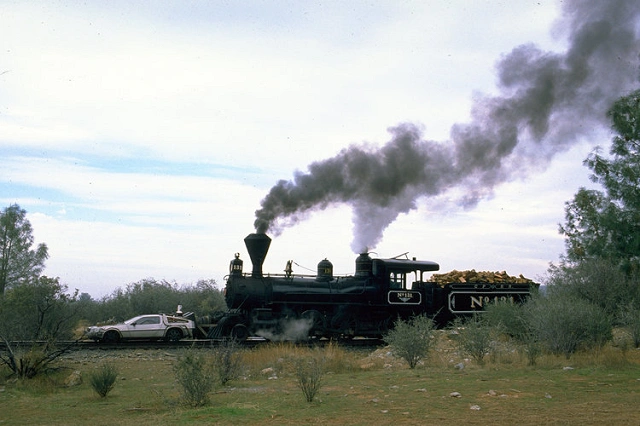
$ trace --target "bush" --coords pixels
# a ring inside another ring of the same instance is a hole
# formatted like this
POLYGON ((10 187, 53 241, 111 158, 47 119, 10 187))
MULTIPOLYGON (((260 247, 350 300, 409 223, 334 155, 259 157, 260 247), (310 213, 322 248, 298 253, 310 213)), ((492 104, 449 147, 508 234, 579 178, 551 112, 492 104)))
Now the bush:
POLYGON ((613 318, 618 313, 620 306, 624 306, 629 300, 640 300, 640 293, 639 278, 637 274, 625 274, 618 265, 604 259, 589 259, 574 265, 552 266, 549 270, 549 274, 546 281, 549 296, 565 296, 582 299, 600 308, 608 315, 613 318))
POLYGON ((48 371, 53 363, 63 354, 70 350, 71 343, 59 349, 53 341, 44 343, 44 345, 34 344, 28 350, 18 346, 15 350, 9 341, 2 337, 0 338, 4 342, 4 346, 0 351, 0 365, 4 364, 11 370, 12 375, 20 379, 31 379, 39 375, 48 371))
POLYGON ((525 311, 522 305, 518 304, 504 303, 496 303, 488 306, 483 314, 483 317, 488 325, 505 334, 514 339, 519 345, 519 349, 527 358, 529 366, 535 365, 542 351, 537 336, 533 332, 525 311))
POLYGON ((504 302, 506 303, 497 303, 488 305, 482 315, 486 324, 497 329, 511 337, 520 340, 522 336, 528 334, 528 327, 525 319, 523 313, 522 305, 504 302))
POLYGON ((226 383, 239 377, 241 372, 242 360, 238 343, 233 339, 223 340, 214 350, 213 363, 213 368, 219 383, 224 386, 226 383))
POLYGON ((558 294, 554 296, 531 298, 524 306, 526 320, 534 337, 541 343, 543 347, 552 353, 558 355, 563 354, 568 358, 580 348, 588 349, 602 346, 612 338, 612 325, 610 319, 601 308, 575 296, 558 294))
POLYGON ((105 398, 113 388, 115 384, 118 374, 116 367, 110 363, 104 363, 95 371, 89 376, 90 383, 95 392, 101 397, 105 398))
POLYGON ((67 286, 59 283, 59 279, 42 276, 31 282, 14 286, 6 291, 4 297, 0 297, 0 336, 10 341, 24 340, 43 341, 67 340, 73 336, 73 327, 77 320, 76 304, 77 300, 77 291, 71 295, 67 293, 67 286))
POLYGON ((304 395, 307 402, 312 402, 320 389, 322 384, 322 378, 325 372, 325 363, 324 359, 319 352, 317 352, 311 356, 298 359, 296 366, 296 372, 297 382, 304 395))
POLYGON ((634 347, 639 349, 640 345, 640 310, 633 303, 629 303, 621 309, 619 317, 619 321, 626 330, 630 337, 634 347))
POLYGON ((428 356, 429 351, 434 344, 434 324, 432 320, 423 315, 419 315, 407 320, 398 319, 395 323, 393 328, 384 336, 384 340, 391 348, 395 355, 402 358, 407 361, 411 369, 415 368, 420 360, 428 356))
POLYGON ((200 353, 193 349, 189 349, 182 353, 178 358, 173 367, 177 383, 181 386, 182 399, 184 404, 191 407, 196 407, 203 406, 209 403, 208 394, 214 389, 215 381, 214 371, 211 364, 202 352, 200 353))
POLYGON ((526 355, 528 364, 530 366, 536 365, 538 357, 542 354, 542 350, 541 345, 537 338, 534 334, 527 334, 526 339, 521 342, 522 345, 521 350, 526 355))
POLYGON ((491 352, 494 343, 495 329, 486 324, 478 315, 474 316, 465 320, 459 319, 454 322, 454 326, 458 332, 457 342, 459 350, 473 359, 479 365, 484 365, 484 357, 491 352))

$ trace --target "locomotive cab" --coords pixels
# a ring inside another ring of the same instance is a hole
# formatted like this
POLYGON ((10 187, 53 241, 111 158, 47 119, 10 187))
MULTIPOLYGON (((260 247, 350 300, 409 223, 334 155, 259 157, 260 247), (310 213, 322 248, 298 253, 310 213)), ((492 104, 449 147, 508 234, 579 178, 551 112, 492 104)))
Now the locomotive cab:
POLYGON ((430 295, 426 293, 427 288, 424 278, 425 273, 439 270, 439 266, 436 262, 398 259, 376 259, 373 263, 373 274, 380 277, 383 283, 383 290, 386 294, 386 302, 390 305, 394 305, 401 309, 403 305, 409 307, 423 306, 431 300, 430 295))
POLYGON ((416 290, 422 287, 422 283, 425 283, 425 272, 439 271, 439 264, 435 262, 398 259, 375 259, 372 266, 373 274, 383 280, 388 289, 401 290, 416 290))

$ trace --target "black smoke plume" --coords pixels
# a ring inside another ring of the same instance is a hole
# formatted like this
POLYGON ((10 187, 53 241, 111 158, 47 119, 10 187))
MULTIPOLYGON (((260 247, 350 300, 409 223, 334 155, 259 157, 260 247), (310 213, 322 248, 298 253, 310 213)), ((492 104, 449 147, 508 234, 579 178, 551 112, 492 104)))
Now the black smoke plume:
POLYGON ((466 208, 475 206, 480 200, 490 195, 497 184, 525 176, 546 166, 556 153, 565 151, 584 135, 607 123, 606 112, 615 99, 636 88, 638 80, 639 24, 640 8, 636 0, 575 0, 564 2, 562 19, 558 23, 558 29, 567 33, 569 48, 562 54, 542 51, 532 44, 518 46, 498 61, 497 66, 499 97, 479 96, 474 100, 469 123, 452 125, 449 141, 443 142, 424 140, 418 127, 412 124, 401 124, 390 129, 392 139, 379 149, 364 145, 353 145, 341 151, 337 156, 310 164, 306 173, 296 171, 293 180, 280 180, 262 201, 254 224, 257 232, 270 232, 275 235, 304 217, 306 213, 338 203, 347 203, 353 207, 354 235, 352 249, 357 252, 374 247, 380 241, 384 229, 401 214, 416 209, 416 200, 451 193, 459 194, 457 204, 466 208))

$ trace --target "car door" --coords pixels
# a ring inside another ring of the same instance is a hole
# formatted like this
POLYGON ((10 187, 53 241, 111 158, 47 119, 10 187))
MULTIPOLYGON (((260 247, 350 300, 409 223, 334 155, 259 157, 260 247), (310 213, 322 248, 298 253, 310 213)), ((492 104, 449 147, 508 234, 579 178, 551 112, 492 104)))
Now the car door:
POLYGON ((164 334, 164 326, 162 323, 160 315, 150 315, 142 317, 130 325, 129 330, 130 334, 130 338, 137 339, 141 339, 162 338, 164 334))

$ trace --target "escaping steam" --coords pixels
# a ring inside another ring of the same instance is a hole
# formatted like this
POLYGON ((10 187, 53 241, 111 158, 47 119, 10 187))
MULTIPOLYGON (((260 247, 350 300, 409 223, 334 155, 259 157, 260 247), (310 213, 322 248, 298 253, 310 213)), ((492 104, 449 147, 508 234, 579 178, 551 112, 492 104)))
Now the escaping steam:
POLYGON ((283 228, 303 219, 306 213, 338 203, 347 203, 353 207, 354 235, 352 248, 356 253, 376 246, 387 226, 401 214, 417 208, 416 200, 454 192, 464 194, 456 201, 460 207, 470 208, 492 193, 496 185, 524 176, 548 164, 555 154, 565 151, 583 135, 606 123, 605 113, 615 100, 634 88, 637 83, 637 62, 640 45, 638 26, 640 11, 636 0, 575 0, 565 2, 560 27, 568 32, 569 48, 564 54, 545 52, 530 44, 518 46, 497 63, 499 96, 474 98, 470 123, 452 125, 449 142, 425 141, 417 125, 406 123, 389 129, 392 139, 380 148, 353 144, 332 158, 312 163, 306 173, 296 172, 292 180, 280 180, 262 201, 254 224, 257 232, 278 235, 283 228))

